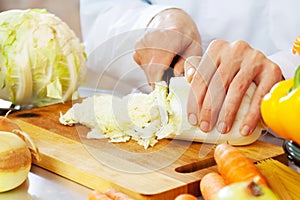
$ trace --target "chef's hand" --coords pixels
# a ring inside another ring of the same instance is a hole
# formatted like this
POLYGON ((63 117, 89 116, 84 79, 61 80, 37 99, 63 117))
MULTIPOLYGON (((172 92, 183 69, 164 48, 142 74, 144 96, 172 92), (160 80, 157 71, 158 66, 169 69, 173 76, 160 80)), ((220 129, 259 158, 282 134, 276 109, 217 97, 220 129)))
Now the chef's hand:
POLYGON ((260 110, 261 101, 264 95, 270 90, 273 85, 282 79, 282 74, 279 66, 274 63, 270 60, 261 52, 250 47, 249 44, 243 41, 238 41, 231 43, 220 40, 216 40, 211 43, 201 59, 191 57, 185 66, 186 73, 186 77, 191 83, 191 90, 189 94, 187 109, 189 122, 193 125, 198 125, 203 132, 209 132, 215 125, 220 133, 227 133, 231 128, 244 95, 252 82, 258 86, 251 101, 249 110, 244 118, 240 128, 241 135, 248 135, 252 133, 257 125, 261 117, 260 110))
POLYGON ((148 83, 153 86, 153 83, 157 81, 161 81, 165 71, 172 65, 174 66, 174 76, 182 76, 184 72, 184 59, 192 55, 202 55, 202 49, 200 45, 200 36, 195 24, 188 14, 179 9, 168 9, 161 12, 153 18, 149 24, 145 33, 141 39, 136 43, 135 50, 134 59, 141 67, 144 71, 147 77, 148 83))

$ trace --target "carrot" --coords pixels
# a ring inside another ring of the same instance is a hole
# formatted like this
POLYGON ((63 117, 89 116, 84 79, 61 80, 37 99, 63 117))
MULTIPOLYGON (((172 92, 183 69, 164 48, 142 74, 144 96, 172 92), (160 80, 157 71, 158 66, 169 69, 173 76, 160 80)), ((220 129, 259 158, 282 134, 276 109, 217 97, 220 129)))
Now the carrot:
POLYGON ((204 200, 212 200, 222 188, 226 186, 224 178, 219 174, 215 172, 211 172, 205 175, 204 176, 200 182, 200 189, 202 196, 204 200))
POLYGON ((113 200, 110 198, 105 194, 99 191, 93 190, 95 191, 90 192, 88 196, 88 200, 113 200))
POLYGON ((134 199, 130 197, 125 194, 114 189, 111 189, 105 192, 105 194, 110 198, 114 200, 134 200, 134 199))
POLYGON ((214 153, 214 157, 217 164, 219 173, 222 175, 225 180, 225 183, 228 184, 244 181, 251 181, 255 178, 258 179, 258 183, 264 185, 268 186, 266 178, 263 176, 259 170, 250 159, 245 156, 241 151, 234 147, 228 144, 219 144, 216 148, 214 153))

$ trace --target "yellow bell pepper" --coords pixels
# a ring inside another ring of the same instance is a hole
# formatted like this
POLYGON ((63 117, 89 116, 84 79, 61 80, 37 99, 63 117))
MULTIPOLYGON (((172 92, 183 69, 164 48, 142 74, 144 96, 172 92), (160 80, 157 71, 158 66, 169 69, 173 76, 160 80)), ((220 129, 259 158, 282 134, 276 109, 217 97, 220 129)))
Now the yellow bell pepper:
MULTIPOLYGON (((300 145, 300 65, 295 73, 293 78, 279 82, 273 86, 269 93, 265 95, 262 101, 261 106, 261 111, 262 117, 265 123, 272 131, 286 139, 292 140, 293 141, 300 145)), ((293 52, 296 53, 296 52, 300 53, 299 42, 300 44, 300 37, 298 37, 293 48, 293 52)))

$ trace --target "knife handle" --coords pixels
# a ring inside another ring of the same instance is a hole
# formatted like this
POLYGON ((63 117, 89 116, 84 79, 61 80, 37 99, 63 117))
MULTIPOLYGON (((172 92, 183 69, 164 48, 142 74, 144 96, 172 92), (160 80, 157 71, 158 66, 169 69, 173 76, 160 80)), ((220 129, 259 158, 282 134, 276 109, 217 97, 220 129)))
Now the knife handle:
POLYGON ((161 79, 167 83, 168 86, 170 82, 170 80, 171 78, 175 76, 174 71, 174 67, 175 65, 178 61, 180 57, 179 55, 176 55, 173 59, 170 65, 166 71, 164 72, 163 79, 161 79))

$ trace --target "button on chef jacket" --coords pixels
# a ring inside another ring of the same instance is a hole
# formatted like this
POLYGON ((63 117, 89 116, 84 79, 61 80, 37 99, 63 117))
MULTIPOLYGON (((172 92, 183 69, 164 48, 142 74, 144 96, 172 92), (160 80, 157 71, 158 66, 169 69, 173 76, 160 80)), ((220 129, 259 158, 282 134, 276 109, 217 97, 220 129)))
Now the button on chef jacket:
POLYGON ((163 10, 171 8, 179 8, 184 10, 192 17, 196 24, 200 33, 202 41, 202 47, 204 51, 212 40, 217 39, 226 40, 230 42, 238 40, 245 40, 254 48, 259 50, 280 66, 285 78, 291 78, 295 70, 300 63, 300 55, 293 55, 291 51, 294 42, 296 38, 300 33, 300 0, 289 0, 285 1, 277 0, 266 0, 262 1, 256 0, 228 0, 224 1, 220 0, 144 0, 81 0, 80 5, 80 15, 82 31, 82 35, 89 61, 88 60, 89 73, 87 83, 88 87, 94 87, 106 89, 117 89, 126 92, 131 88, 146 88, 147 82, 145 75, 138 65, 133 61, 132 57, 135 43, 142 34, 145 28, 154 16, 163 10))

